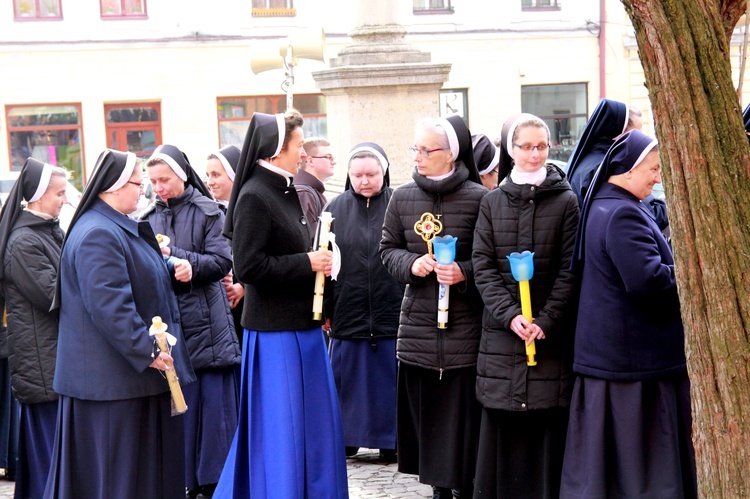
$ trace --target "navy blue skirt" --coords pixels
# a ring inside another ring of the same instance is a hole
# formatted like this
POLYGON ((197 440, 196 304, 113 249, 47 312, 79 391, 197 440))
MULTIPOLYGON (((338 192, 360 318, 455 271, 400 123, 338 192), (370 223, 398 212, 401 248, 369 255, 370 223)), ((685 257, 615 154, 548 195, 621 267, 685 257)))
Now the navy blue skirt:
POLYGON ((15 498, 37 498, 42 497, 50 467, 50 463, 54 442, 58 409, 58 400, 32 404, 21 404, 21 413, 19 439, 18 462, 15 489, 15 498))
POLYGON ((240 416, 236 434, 214 496, 218 499, 234 498, 299 499, 307 498, 348 499, 346 462, 341 417, 336 390, 322 332, 319 327, 309 330, 277 332, 260 332, 246 329, 240 395, 240 416))
POLYGON ((0 468, 6 469, 6 475, 15 475, 17 466, 20 412, 19 404, 13 396, 11 390, 10 374, 7 359, 0 359, 0 468))
POLYGON ((374 351, 369 341, 359 340, 344 340, 332 338, 329 345, 331 364, 341 406, 345 442, 345 446, 381 449, 396 449, 396 377, 397 373, 396 338, 384 338, 375 341, 376 347, 374 351))
POLYGON ((217 483, 227 456, 237 426, 238 410, 238 393, 235 366, 223 368, 200 370, 195 372, 197 381, 184 386, 183 392, 188 408, 184 415, 186 454, 186 478, 185 485, 190 488, 217 483))
POLYGON ((181 416, 171 417, 171 401, 169 392, 160 395, 116 401, 91 401, 61 396, 54 447, 44 498, 100 498, 117 499, 154 498, 171 499, 185 497, 185 468, 183 420, 181 416))
POLYGON ((652 497, 657 498, 690 498, 697 497, 695 460, 691 438, 692 423, 688 376, 684 376, 662 380, 634 381, 611 381, 580 376, 576 379, 573 391, 564 459, 560 498, 652 497))

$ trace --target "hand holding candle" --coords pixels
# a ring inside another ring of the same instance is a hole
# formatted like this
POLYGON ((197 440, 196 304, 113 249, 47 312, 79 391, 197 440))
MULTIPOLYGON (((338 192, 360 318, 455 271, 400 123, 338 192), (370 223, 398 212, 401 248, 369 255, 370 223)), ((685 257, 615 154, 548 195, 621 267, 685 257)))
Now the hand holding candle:
MULTIPOLYGON (((434 238, 433 245, 437 262, 442 265, 450 265, 455 261, 456 246, 457 238, 449 235, 434 238)), ((438 306, 438 329, 447 329, 449 302, 449 296, 450 286, 445 284, 439 283, 438 306)))
MULTIPOLYGON (((323 211, 319 217, 317 243, 313 249, 326 250, 329 248, 329 240, 330 230, 333 219, 332 213, 323 211)), ((313 305, 313 320, 322 320, 324 286, 325 284, 325 271, 317 271, 315 281, 313 305)))
MULTIPOLYGON (((515 252, 507 256, 511 266, 511 271, 514 278, 519 284, 519 290, 521 301, 522 314, 527 321, 531 322, 533 321, 530 297, 530 291, 529 282, 533 275, 534 270, 533 263, 533 252, 525 251, 521 253, 515 252)), ((537 363, 535 358, 536 354, 535 346, 535 342, 531 341, 526 347, 527 364, 534 367, 537 363)))
MULTIPOLYGON (((173 415, 181 414, 187 411, 187 405, 184 398, 174 366, 171 362, 165 363, 169 369, 165 371, 172 398, 173 406, 173 415)), ((169 354, 169 350, 170 346, 168 342, 173 345, 177 340, 166 332, 168 326, 162 320, 160 316, 155 316, 152 320, 152 325, 150 329, 150 335, 155 337, 160 351, 169 354)))

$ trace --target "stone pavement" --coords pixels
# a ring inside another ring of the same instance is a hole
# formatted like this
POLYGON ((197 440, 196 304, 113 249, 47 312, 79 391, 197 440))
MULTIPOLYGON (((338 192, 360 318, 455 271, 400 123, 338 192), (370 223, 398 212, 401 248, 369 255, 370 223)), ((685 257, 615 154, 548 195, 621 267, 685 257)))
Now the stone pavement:
MULTIPOLYGON (((370 449, 361 449, 357 456, 347 459, 350 499, 388 499, 392 498, 407 499, 414 499, 432 497, 431 487, 419 483, 415 475, 409 475, 398 473, 396 463, 386 463, 379 460, 378 451, 370 449)), ((14 483, 0 478, 0 499, 13 499, 14 483)))

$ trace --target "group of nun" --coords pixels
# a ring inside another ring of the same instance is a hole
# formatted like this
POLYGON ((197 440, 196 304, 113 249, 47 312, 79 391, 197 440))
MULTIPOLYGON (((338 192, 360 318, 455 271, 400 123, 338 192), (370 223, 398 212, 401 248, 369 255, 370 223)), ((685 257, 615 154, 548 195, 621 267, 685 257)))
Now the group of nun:
MULTIPOLYGON (((163 250, 149 221, 131 218, 141 193, 144 172, 134 154, 106 149, 99 157, 64 239, 54 216, 45 216, 36 203, 51 187, 51 167, 29 158, 0 217, 4 299, 15 293, 11 242, 38 226, 51 235, 48 262, 53 274, 34 284, 46 286, 44 303, 25 297, 58 326, 53 352, 52 412, 46 400, 21 402, 19 482, 22 497, 183 497, 187 486, 216 483, 214 498, 348 497, 345 447, 362 446, 397 451, 398 470, 432 486, 433 497, 696 497, 689 391, 672 253, 652 211, 642 204, 660 178, 657 141, 637 130, 627 131, 628 106, 604 100, 585 129, 568 170, 574 180, 581 160, 597 146, 603 153, 580 203, 564 172, 547 161, 551 136, 545 121, 524 113, 507 120, 497 147, 486 136, 472 136, 460 117, 421 120, 414 131, 412 181, 394 190, 389 187, 387 154, 378 144, 360 143, 349 153, 347 189, 325 208, 335 213, 334 232, 340 234, 341 262, 330 249, 315 247, 293 183, 303 149, 302 115, 293 110, 277 115, 254 113, 242 149, 217 154, 232 181, 218 214, 200 200, 199 207, 226 240, 232 272, 220 265, 209 280, 226 285, 222 306, 230 315, 231 304, 241 303, 242 350, 240 375, 229 360, 225 372, 194 365, 196 339, 190 340, 179 298, 194 292, 203 266, 188 248, 163 250), (196 419, 213 417, 197 394, 217 390, 236 401, 236 418, 212 478, 200 478, 201 458, 188 456, 192 422, 175 413, 164 371, 175 370, 196 419), (337 275, 326 309, 333 319, 330 346, 312 314, 316 274, 337 275), (533 320, 522 312, 521 290, 507 255, 533 251, 535 272, 529 283, 533 320), (434 234, 457 236, 455 261, 439 264, 425 237, 427 213, 440 223, 434 234), (159 351, 149 330, 158 315, 171 335, 171 351, 159 351), (450 288, 447 325, 438 328, 438 293, 450 288), (231 285, 241 283, 245 297, 227 298, 231 285), (537 365, 529 365, 526 347, 535 344, 537 365), (36 479, 21 480, 21 471, 36 468, 36 479), (602 125, 617 131, 603 138, 602 125), (364 314, 375 303, 375 317, 364 314), (383 406, 382 420, 372 415, 383 406)), ((175 199, 206 189, 183 154, 161 147, 162 159, 184 184, 175 199)), ((170 216, 181 208, 166 198, 160 209, 170 216)), ((30 348, 11 341, 16 358, 30 348)))

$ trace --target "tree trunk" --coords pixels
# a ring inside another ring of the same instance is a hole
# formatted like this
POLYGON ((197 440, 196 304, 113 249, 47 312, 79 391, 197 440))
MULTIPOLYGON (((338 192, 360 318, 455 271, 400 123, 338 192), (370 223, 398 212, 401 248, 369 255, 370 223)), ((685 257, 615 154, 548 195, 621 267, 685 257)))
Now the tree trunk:
POLYGON ((729 48, 731 32, 745 8, 745 0, 623 0, 634 27, 654 114, 660 149, 685 332, 688 367, 692 385, 693 430, 700 495, 709 499, 750 497, 750 287, 750 151, 732 81, 729 48))

